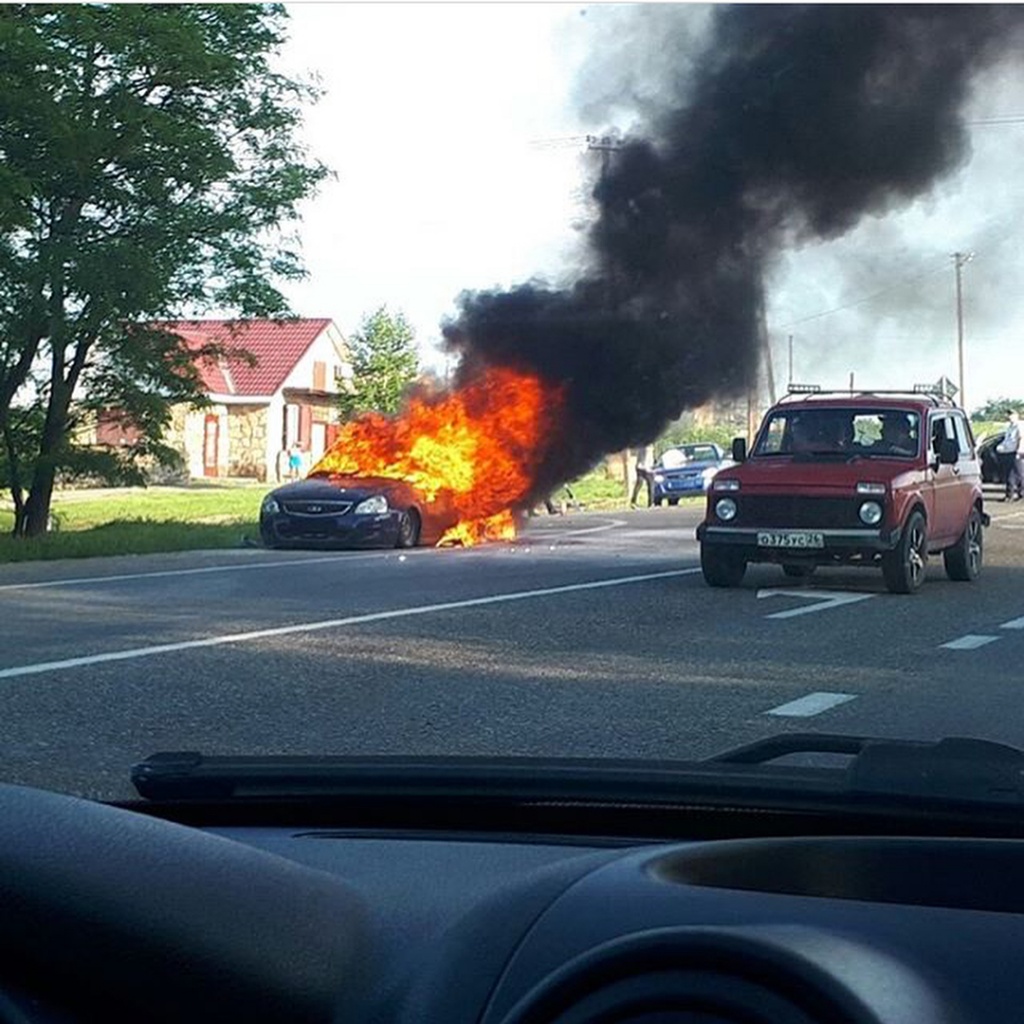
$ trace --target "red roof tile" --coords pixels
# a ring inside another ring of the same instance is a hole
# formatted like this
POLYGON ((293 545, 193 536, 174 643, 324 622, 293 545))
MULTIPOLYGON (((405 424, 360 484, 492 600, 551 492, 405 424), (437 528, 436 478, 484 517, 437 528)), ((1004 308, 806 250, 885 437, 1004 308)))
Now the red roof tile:
POLYGON ((179 335, 189 348, 196 349, 211 342, 247 350, 256 358, 256 366, 237 358, 201 362, 200 372, 207 390, 212 393, 246 396, 265 396, 276 392, 310 346, 331 323, 331 319, 303 319, 283 320, 253 319, 235 321, 207 320, 163 322, 160 326, 179 335))

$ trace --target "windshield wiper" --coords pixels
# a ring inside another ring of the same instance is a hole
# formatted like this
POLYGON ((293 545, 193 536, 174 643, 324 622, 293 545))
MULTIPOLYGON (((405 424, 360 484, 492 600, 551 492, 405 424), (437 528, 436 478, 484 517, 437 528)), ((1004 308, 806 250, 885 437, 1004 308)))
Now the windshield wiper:
POLYGON ((993 804, 1024 804, 1024 751, 1001 743, 973 738, 949 737, 936 741, 889 740, 833 734, 789 734, 760 741, 716 755, 712 760, 724 764, 764 765, 791 755, 836 754, 848 755, 852 760, 844 769, 846 790, 853 794, 870 794, 993 804))
POLYGON ((905 806, 909 797, 915 808, 1024 807, 1024 751, 984 740, 957 737, 928 742, 823 734, 787 734, 740 747, 700 762, 562 758, 404 757, 212 757, 193 752, 159 753, 132 767, 131 779, 140 796, 154 800, 192 800, 314 798, 393 800, 472 800, 507 803, 566 801, 585 803, 618 801, 655 806, 685 802, 742 800, 790 808, 848 808, 851 804, 891 809, 905 806), (850 761, 843 767, 775 762, 791 756, 845 755, 850 761))

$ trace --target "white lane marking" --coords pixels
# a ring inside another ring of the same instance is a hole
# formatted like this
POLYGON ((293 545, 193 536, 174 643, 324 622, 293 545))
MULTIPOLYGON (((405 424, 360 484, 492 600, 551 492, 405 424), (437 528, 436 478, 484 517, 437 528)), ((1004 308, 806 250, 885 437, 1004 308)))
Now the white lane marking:
POLYGON ((533 537, 543 536, 543 543, 558 537, 572 537, 605 531, 619 527, 628 525, 627 521, 613 519, 602 525, 578 529, 568 530, 552 527, 538 526, 537 530, 522 534, 513 543, 521 546, 533 537))
POLYGON ((476 598, 297 624, 146 647, 107 652, 88 656, 0 669, 0 680, 109 662, 143 658, 165 653, 239 643, 267 638, 319 631, 346 626, 427 614, 435 612, 482 606, 593 589, 599 589, 700 573, 700 567, 601 580, 476 598))
POLYGON ((971 650, 979 648, 1000 639, 997 635, 980 635, 968 634, 952 641, 939 645, 941 648, 953 650, 971 650))
POLYGON ((1004 629, 1019 630, 1024 629, 1024 617, 1011 620, 1002 624, 999 628, 1004 629))
POLYGON ((601 532, 628 525, 626 521, 614 519, 603 525, 574 530, 569 531, 568 536, 580 536, 592 533, 601 532))
POLYGON ((222 565, 99 576, 61 579, 20 583, 0 584, 0 591, 31 589, 50 587, 96 584, 142 579, 182 576, 257 569, 285 567, 341 561, 351 562, 382 557, 393 552, 385 551, 372 554, 337 555, 302 559, 291 559, 272 562, 246 563, 231 565, 222 565))
POLYGON ((792 717, 810 717, 855 699, 856 695, 826 692, 814 692, 803 697, 789 702, 770 710, 765 713, 770 715, 792 717))
POLYGON ((757 590, 757 599, 779 596, 794 597, 813 600, 817 603, 767 615, 766 618, 781 619, 817 612, 865 600, 877 596, 871 593, 853 593, 841 591, 821 590, 798 590, 775 588, 757 590))

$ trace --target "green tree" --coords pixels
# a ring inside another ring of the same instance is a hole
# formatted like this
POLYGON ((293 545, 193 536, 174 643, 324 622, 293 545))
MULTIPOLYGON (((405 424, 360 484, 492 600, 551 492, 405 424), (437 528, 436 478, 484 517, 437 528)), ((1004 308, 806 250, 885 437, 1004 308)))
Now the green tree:
POLYGON ((313 87, 275 73, 270 62, 283 40, 287 13, 278 5, 19 4, 0 6, 0 451, 0 473, 14 500, 17 536, 45 531, 56 477, 82 463, 73 438, 91 409, 114 408, 142 432, 126 459, 107 459, 105 475, 127 472, 138 455, 167 455, 159 441, 175 401, 202 401, 196 358, 177 337, 145 324, 210 312, 240 316, 288 316, 287 304, 273 282, 304 275, 292 238, 282 229, 328 172, 296 142, 303 106, 318 95, 313 87))
POLYGON ((1008 398, 997 398, 974 410, 971 414, 971 421, 976 422, 983 422, 1006 421, 1011 410, 1024 411, 1024 400, 1016 400, 1008 398))
POLYGON ((368 410, 390 414, 398 411, 405 391, 419 373, 418 357, 413 330, 401 312, 392 314, 383 306, 363 319, 359 330, 349 340, 353 371, 353 378, 349 389, 340 398, 341 412, 348 419, 368 410))

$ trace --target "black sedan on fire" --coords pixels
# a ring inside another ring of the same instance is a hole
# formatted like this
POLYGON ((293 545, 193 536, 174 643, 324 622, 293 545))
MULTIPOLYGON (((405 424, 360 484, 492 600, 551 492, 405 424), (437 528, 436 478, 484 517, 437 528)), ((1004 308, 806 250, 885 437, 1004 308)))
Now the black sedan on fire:
POLYGON ((315 473, 305 479, 279 487, 264 498, 260 513, 260 530, 263 543, 268 547, 331 547, 354 548, 389 547, 409 548, 421 544, 436 544, 446 529, 454 525, 458 518, 446 510, 445 502, 427 502, 415 488, 403 481, 385 478, 361 478, 315 473))

